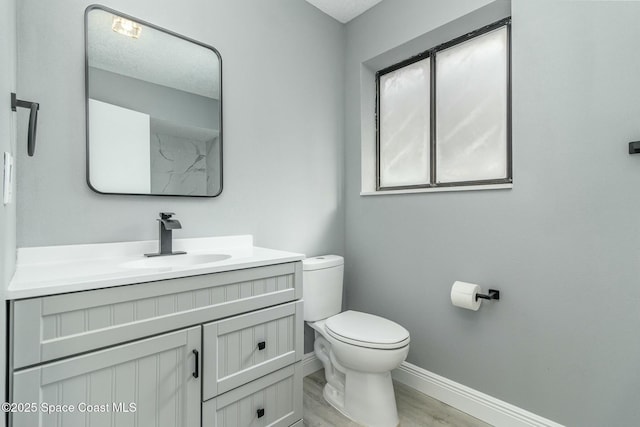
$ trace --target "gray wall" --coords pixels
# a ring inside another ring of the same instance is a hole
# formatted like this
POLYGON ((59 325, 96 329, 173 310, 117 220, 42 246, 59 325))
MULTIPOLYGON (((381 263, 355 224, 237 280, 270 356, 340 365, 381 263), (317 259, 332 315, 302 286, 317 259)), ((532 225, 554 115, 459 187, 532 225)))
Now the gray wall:
POLYGON ((21 0, 18 6, 19 83, 24 97, 41 102, 37 155, 32 159, 20 156, 18 220, 18 246, 30 246, 151 239, 157 238, 156 216, 163 210, 175 211, 184 228, 173 235, 178 238, 250 233, 254 235, 258 245, 313 254, 343 251, 344 210, 342 205, 344 46, 344 27, 302 0, 250 0, 234 1, 190 0, 186 2, 144 0, 140 1, 112 0, 107 6, 217 47, 223 58, 224 128, 224 191, 217 199, 201 199, 158 197, 109 196, 94 194, 85 184, 85 141, 83 13, 90 0, 55 1, 21 0))
MULTIPOLYGON (((16 92, 16 0, 0 1, 0 59, 0 97, 5 104, 0 110, 0 200, 1 198, 3 181, 2 177, 4 152, 16 153, 16 114, 8 108, 10 92, 16 92)), ((6 401, 5 386, 6 373, 4 368, 6 364, 6 305, 4 299, 4 292, 14 271, 15 265, 16 231, 16 222, 15 183, 14 186, 14 203, 5 206, 0 202, 0 368, 0 401, 6 401)), ((5 415, 0 413, 0 426, 5 426, 5 415)))
POLYGON ((640 3, 619 1, 513 1, 513 144, 514 186, 512 190, 360 197, 360 63, 463 15, 487 1, 387 0, 347 25, 345 152, 346 156, 346 283, 348 307, 387 316, 409 328, 412 339, 408 361, 431 371, 561 423, 574 426, 636 426, 640 417, 639 334, 640 260, 640 156, 627 155, 627 141, 640 139, 640 3), (449 300, 450 286, 457 279, 503 290, 501 302, 484 305, 477 313, 453 307, 449 300))

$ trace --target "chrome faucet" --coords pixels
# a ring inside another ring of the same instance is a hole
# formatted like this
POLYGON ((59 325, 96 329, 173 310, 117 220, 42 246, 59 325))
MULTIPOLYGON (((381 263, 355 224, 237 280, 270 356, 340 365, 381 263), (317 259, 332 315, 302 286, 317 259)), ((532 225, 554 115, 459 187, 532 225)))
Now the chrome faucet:
POLYGON ((175 213, 167 212, 160 212, 160 218, 156 220, 159 221, 159 253, 153 253, 145 254, 146 257, 187 254, 183 251, 172 251, 172 230, 182 228, 181 223, 175 219, 171 219, 175 213))

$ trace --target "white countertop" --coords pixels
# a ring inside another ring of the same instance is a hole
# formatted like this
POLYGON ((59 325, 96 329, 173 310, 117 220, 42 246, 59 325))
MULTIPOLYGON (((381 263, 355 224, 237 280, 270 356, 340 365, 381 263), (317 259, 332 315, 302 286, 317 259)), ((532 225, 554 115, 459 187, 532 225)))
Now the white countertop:
POLYGON ((145 259, 144 254, 158 251, 158 241, 147 241, 78 245, 19 248, 15 274, 5 294, 6 299, 20 299, 139 283, 256 267, 302 260, 306 257, 301 254, 258 247, 253 247, 253 237, 249 235, 233 236, 189 239, 175 239, 173 243, 173 251, 186 251, 189 255, 200 254, 225 254, 231 256, 227 259, 206 264, 170 267, 129 268, 124 264, 145 259))

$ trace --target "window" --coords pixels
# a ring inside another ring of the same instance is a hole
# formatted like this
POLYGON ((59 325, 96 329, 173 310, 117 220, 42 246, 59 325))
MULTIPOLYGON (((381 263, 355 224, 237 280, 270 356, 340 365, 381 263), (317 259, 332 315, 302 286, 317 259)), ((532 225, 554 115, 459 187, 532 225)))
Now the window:
POLYGON ((376 191, 421 188, 500 184, 512 183, 511 152, 510 48, 510 19, 505 19, 439 46, 376 73, 377 98, 376 117, 376 191))

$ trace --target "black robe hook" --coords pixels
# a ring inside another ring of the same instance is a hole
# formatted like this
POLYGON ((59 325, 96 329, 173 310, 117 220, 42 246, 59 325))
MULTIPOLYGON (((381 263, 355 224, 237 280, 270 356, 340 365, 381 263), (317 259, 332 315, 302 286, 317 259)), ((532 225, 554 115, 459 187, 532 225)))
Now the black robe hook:
POLYGON ((17 107, 25 108, 30 109, 29 124, 28 139, 28 143, 27 150, 29 156, 33 156, 35 151, 36 140, 37 120, 39 105, 38 103, 21 100, 18 100, 15 93, 11 93, 11 107, 12 111, 17 111, 17 107))

